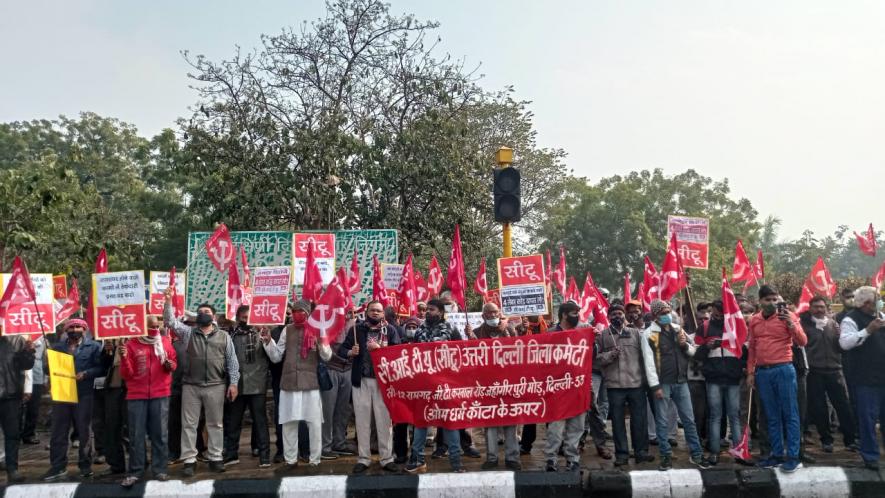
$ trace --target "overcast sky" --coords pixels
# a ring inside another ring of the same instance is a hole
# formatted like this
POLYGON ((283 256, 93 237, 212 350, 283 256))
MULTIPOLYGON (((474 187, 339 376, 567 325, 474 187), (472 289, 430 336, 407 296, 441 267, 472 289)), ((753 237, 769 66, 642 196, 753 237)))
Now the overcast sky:
MULTIPOLYGON (((763 217, 772 213, 784 221, 781 237, 794 238, 807 228, 828 235, 841 223, 859 230, 871 222, 885 229, 881 200, 885 182, 885 1, 738 1, 502 1, 450 0, 443 2, 393 0, 392 10, 442 22, 443 50, 481 65, 487 90, 514 84, 518 98, 531 100, 540 145, 565 148, 575 172, 593 179, 657 166, 672 174, 692 168, 712 178, 729 178, 735 195, 749 198, 763 217)), ((88 111, 134 123, 145 136, 170 126, 195 101, 179 51, 185 49, 217 59, 230 56, 236 46, 255 47, 261 33, 277 33, 281 27, 320 17, 325 9, 321 0, 279 1, 30 1, 4 2, 0 9, 0 122, 54 117, 88 111)))

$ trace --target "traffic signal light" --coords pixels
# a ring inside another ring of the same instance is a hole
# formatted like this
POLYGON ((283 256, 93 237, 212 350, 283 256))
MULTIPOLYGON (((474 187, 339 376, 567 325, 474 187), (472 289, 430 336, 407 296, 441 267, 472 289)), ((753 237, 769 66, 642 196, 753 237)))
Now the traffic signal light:
POLYGON ((515 168, 509 167, 494 170, 493 188, 494 196, 494 211, 495 221, 507 223, 516 222, 520 221, 521 217, 520 184, 520 172, 515 168))

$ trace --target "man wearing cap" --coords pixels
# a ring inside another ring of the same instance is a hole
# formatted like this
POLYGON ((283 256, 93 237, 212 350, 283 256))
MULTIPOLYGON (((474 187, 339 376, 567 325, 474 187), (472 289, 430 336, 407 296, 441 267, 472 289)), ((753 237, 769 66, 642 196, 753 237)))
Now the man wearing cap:
POLYGON ((31 341, 20 335, 0 336, 0 426, 5 437, 3 447, 5 454, 4 458, 8 483, 19 483, 25 480, 18 472, 18 455, 21 436, 19 431, 21 418, 22 403, 25 391, 26 371, 31 370, 35 363, 35 346, 31 341))
POLYGON ((171 301, 173 288, 169 287, 165 292, 164 322, 179 335, 186 353, 187 364, 183 375, 181 457, 184 462, 183 475, 188 478, 194 476, 197 454, 196 439, 201 410, 205 410, 206 427, 208 435, 208 447, 209 469, 215 472, 224 472, 223 457, 223 416, 225 399, 234 401, 238 394, 239 366, 235 350, 230 335, 220 330, 214 322, 214 308, 207 304, 199 306, 195 327, 191 328, 175 319, 171 301))
POLYGON ((298 463, 299 420, 305 422, 309 432, 310 451, 309 464, 313 467, 320 465, 322 448, 322 424, 323 416, 317 369, 320 360, 328 361, 332 354, 330 347, 323 344, 320 336, 313 339, 307 336, 305 325, 311 310, 310 302, 300 299, 294 304, 291 324, 287 325, 280 335, 279 341, 275 341, 267 330, 261 333, 266 353, 273 363, 282 363, 279 420, 283 427, 285 467, 280 468, 278 473, 287 474, 294 470, 298 463))
POLYGON ((65 325, 62 340, 52 346, 52 350, 73 355, 77 387, 78 403, 69 403, 53 402, 51 412, 50 468, 42 477, 45 482, 57 481, 67 476, 67 468, 68 436, 73 421, 79 438, 79 456, 78 463, 81 478, 88 478, 92 476, 91 426, 94 401, 93 390, 94 379, 103 374, 106 368, 102 363, 102 345, 84 336, 88 328, 86 322, 80 319, 70 319, 65 325))

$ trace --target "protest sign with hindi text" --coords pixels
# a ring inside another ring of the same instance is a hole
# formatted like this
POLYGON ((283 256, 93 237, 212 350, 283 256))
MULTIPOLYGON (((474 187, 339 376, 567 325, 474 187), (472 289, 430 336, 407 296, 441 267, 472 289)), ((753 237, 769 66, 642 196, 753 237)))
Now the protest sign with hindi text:
MULTIPOLYGON (((24 334, 35 335, 54 332, 56 323, 53 303, 54 299, 54 284, 52 275, 31 273, 30 278, 36 294, 36 308, 33 300, 21 302, 12 302, 8 307, 3 325, 3 335, 9 335, 24 334)), ((0 295, 4 294, 13 274, 5 273, 0 275, 0 295)))
POLYGON ((294 280, 297 285, 303 285, 307 260, 308 245, 313 244, 315 261, 322 277, 323 285, 328 285, 335 276, 335 258, 336 250, 334 233, 294 233, 294 247, 293 247, 295 271, 294 280))
POLYGON ((147 335, 144 275, 142 270, 104 273, 93 273, 92 278, 92 286, 94 309, 93 323, 95 328, 94 333, 96 339, 129 338, 147 335))
POLYGON ((503 426, 551 422, 566 419, 587 411, 590 407, 593 346, 594 335, 592 329, 583 328, 571 331, 519 337, 406 344, 381 348, 370 352, 380 390, 393 422, 413 424, 417 427, 435 426, 450 429, 503 426))
POLYGON ((709 260, 709 219, 704 218, 669 215, 668 220, 667 240, 671 238, 672 234, 676 233, 677 249, 684 268, 708 269, 709 260))
POLYGON ((499 291, 501 311, 504 316, 529 315, 545 315, 547 310, 545 270, 542 254, 504 258, 498 258, 499 291))
MULTIPOLYGON (((164 293, 169 286, 170 272, 158 271, 151 271, 149 279, 150 298, 149 309, 149 314, 162 315, 165 304, 165 298, 164 293)), ((176 294, 174 298, 178 303, 173 302, 174 309, 184 309, 186 286, 186 273, 176 273, 176 280, 175 282, 176 294)))
POLYGON ((252 325, 281 325, 285 323, 287 302, 291 287, 291 268, 287 266, 279 266, 277 267, 265 267, 257 268, 253 271, 252 294, 252 301, 250 306, 248 323, 252 325))

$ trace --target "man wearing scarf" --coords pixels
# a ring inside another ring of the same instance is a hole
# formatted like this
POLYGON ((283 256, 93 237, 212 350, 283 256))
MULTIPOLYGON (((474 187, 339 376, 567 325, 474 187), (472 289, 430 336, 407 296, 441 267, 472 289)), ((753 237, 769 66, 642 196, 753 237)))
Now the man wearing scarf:
POLYGON ((224 465, 231 465, 239 463, 238 452, 245 409, 248 405, 252 421, 252 433, 256 436, 259 455, 259 467, 269 467, 271 463, 266 402, 268 367, 269 362, 257 330, 247 324, 250 307, 243 304, 236 311, 236 325, 230 333, 240 368, 240 378, 237 398, 226 405, 224 422, 225 444, 224 465))
POLYGON ((102 364, 102 345, 84 336, 88 328, 86 321, 79 319, 70 319, 64 326, 64 334, 61 340, 52 346, 52 350, 73 355, 76 375, 78 403, 52 402, 51 414, 50 468, 42 477, 44 481, 51 482, 59 480, 67 476, 68 452, 68 436, 73 422, 79 439, 78 464, 81 478, 88 478, 92 476, 91 426, 94 401, 94 392, 93 387, 95 378, 102 375, 106 369, 102 364))
POLYGON ((308 332, 305 326, 309 314, 311 310, 310 303, 304 300, 299 300, 293 305, 292 322, 281 332, 279 341, 275 341, 267 331, 262 332, 261 336, 268 358, 274 363, 283 363, 280 397, 279 422, 283 428, 285 466, 280 471, 283 475, 297 468, 299 421, 305 421, 309 430, 310 452, 309 465, 318 466, 321 460, 322 444, 322 407, 317 370, 319 360, 328 361, 332 354, 330 347, 323 344, 319 336, 308 332))
POLYGON ((169 403, 171 392, 172 374, 177 364, 177 356, 169 336, 160 335, 158 317, 151 315, 147 317, 148 335, 129 340, 117 348, 121 357, 120 372, 127 386, 127 403, 129 438, 130 442, 128 475, 120 484, 125 488, 130 488, 143 478, 145 463, 145 435, 151 439, 151 465, 154 478, 161 481, 167 480, 169 403))
POLYGON ((370 442, 371 424, 374 415, 375 427, 377 434, 380 463, 384 470, 395 472, 400 468, 395 464, 392 449, 392 426, 388 410, 384 404, 369 354, 369 352, 388 345, 399 344, 399 335, 392 325, 386 322, 384 308, 380 302, 372 301, 366 306, 366 320, 356 324, 355 335, 349 334, 339 348, 337 355, 345 359, 354 359, 351 373, 352 395, 358 444, 358 460, 353 469, 354 474, 365 472, 371 462, 370 442))
POLYGON ((223 419, 224 399, 235 400, 238 394, 239 365, 230 335, 220 330, 214 320, 214 309, 207 304, 198 307, 196 326, 192 328, 175 319, 171 301, 173 288, 169 287, 165 292, 164 321, 180 338, 186 353, 186 368, 183 375, 181 457, 184 462, 183 476, 190 477, 194 476, 197 455, 196 440, 201 411, 205 410, 206 429, 208 434, 208 444, 209 469, 215 472, 225 472, 222 459, 223 441, 223 419))

